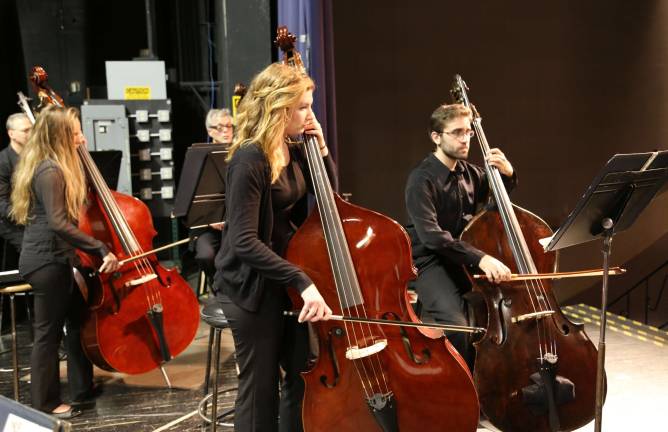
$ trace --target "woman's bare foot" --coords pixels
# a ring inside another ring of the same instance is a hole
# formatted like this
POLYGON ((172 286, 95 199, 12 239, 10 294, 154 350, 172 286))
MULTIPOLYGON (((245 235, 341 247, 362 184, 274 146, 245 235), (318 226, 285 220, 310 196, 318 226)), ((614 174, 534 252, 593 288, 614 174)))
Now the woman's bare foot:
POLYGON ((53 414, 60 414, 69 411, 71 408, 71 406, 67 404, 61 404, 53 410, 52 411, 53 414))
POLYGON ((66 404, 61 404, 52 411, 51 414, 52 416, 63 419, 69 419, 77 416, 81 414, 81 410, 74 408, 70 405, 66 404))

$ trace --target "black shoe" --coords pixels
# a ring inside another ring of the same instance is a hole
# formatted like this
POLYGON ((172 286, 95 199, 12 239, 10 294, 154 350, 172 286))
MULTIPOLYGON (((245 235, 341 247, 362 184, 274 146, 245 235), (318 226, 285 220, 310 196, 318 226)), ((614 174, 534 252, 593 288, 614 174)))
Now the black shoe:
POLYGON ((82 414, 81 410, 78 409, 73 406, 69 406, 71 407, 66 411, 58 413, 51 412, 50 415, 59 419, 70 419, 78 416, 82 414))

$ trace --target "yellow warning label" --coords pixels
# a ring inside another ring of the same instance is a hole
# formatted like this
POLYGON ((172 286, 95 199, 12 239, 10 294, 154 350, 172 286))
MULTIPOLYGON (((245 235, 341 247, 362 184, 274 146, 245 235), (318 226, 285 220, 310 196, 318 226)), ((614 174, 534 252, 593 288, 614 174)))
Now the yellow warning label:
POLYGON ((124 87, 124 100, 146 100, 150 99, 151 95, 151 88, 149 87, 131 86, 133 87, 124 87))
POLYGON ((241 96, 237 95, 233 95, 232 100, 232 110, 233 118, 236 118, 237 110, 239 104, 242 98, 241 96))

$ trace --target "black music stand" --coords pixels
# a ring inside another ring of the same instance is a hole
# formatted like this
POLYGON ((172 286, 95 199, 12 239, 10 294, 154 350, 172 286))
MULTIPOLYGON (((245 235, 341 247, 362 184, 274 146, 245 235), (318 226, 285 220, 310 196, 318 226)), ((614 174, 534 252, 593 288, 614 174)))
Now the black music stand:
POLYGON ((603 237, 603 274, 600 327, 600 334, 598 348, 595 419, 595 432, 601 432, 602 411, 604 391, 605 337, 609 265, 612 237, 617 233, 629 228, 640 214, 668 180, 668 150, 650 153, 618 154, 613 156, 595 178, 564 223, 551 238, 544 250, 551 251, 597 239, 603 237))
POLYGON ((225 179, 227 167, 225 160, 228 153, 226 146, 219 144, 194 144, 187 150, 180 178, 173 211, 173 217, 185 217, 185 223, 188 228, 203 227, 213 223, 222 222, 224 214, 225 186, 225 179))

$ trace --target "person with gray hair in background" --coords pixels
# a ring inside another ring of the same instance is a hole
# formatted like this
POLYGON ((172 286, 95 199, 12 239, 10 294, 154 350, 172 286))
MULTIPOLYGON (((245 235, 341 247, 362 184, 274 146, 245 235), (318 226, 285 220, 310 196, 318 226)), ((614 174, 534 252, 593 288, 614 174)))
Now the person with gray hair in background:
POLYGON ((10 139, 9 145, 0 152, 0 236, 14 246, 20 253, 24 229, 23 226, 18 225, 8 218, 11 207, 10 199, 12 188, 12 176, 19 159, 20 154, 28 139, 32 126, 30 119, 23 113, 14 113, 7 118, 6 125, 7 132, 10 139))
MULTIPOLYGON (((215 272, 214 263, 214 259, 220 246, 222 225, 215 225, 215 224, 200 231, 195 232, 191 232, 191 236, 196 236, 194 243, 191 247, 195 254, 195 258, 200 269, 204 272, 211 281, 215 272)), ((207 132, 213 144, 220 144, 227 147, 232 144, 234 128, 233 125, 233 119, 230 110, 226 108, 209 110, 205 122, 207 132)))
POLYGON ((205 123, 208 135, 212 139, 214 144, 222 144, 229 145, 232 143, 234 130, 233 119, 230 110, 226 108, 220 109, 210 109, 207 115, 205 123))

